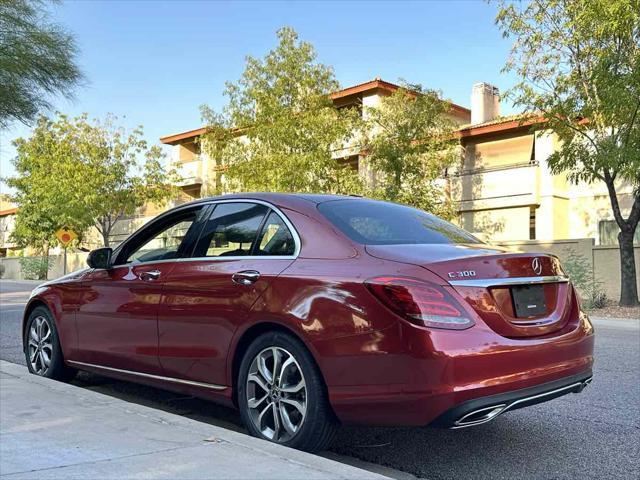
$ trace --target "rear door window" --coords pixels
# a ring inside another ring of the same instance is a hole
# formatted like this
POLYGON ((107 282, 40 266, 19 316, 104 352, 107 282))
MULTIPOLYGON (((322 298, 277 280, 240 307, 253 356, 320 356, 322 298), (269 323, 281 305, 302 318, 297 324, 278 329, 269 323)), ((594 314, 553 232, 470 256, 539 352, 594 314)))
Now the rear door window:
POLYGON ((263 226, 256 245, 255 254, 263 256, 285 256, 294 255, 295 249, 295 241, 289 229, 280 216, 272 211, 267 218, 263 226))
POLYGON ((193 257, 234 257, 251 255, 255 243, 258 237, 258 232, 269 209, 265 205, 243 202, 232 203, 221 203, 216 205, 214 210, 206 224, 197 243, 193 257))

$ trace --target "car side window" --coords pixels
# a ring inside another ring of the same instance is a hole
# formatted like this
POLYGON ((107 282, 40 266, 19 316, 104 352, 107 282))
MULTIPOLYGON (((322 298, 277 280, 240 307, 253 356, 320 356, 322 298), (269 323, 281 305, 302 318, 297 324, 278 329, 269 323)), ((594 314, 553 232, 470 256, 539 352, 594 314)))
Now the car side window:
POLYGON ((156 226, 152 225, 148 236, 144 237, 129 248, 128 251, 122 252, 125 260, 117 262, 125 264, 175 259, 180 257, 180 248, 189 230, 194 224, 197 218, 198 210, 192 210, 175 215, 156 226))
POLYGON ((203 230, 193 255, 195 257, 231 257, 251 255, 261 225, 268 210, 265 205, 242 202, 235 203, 222 203, 217 205, 203 230))
POLYGON ((293 255, 295 251, 295 242, 290 230, 279 215, 272 211, 269 215, 262 228, 260 235, 258 239, 257 246, 254 253, 257 255, 284 256, 293 255))

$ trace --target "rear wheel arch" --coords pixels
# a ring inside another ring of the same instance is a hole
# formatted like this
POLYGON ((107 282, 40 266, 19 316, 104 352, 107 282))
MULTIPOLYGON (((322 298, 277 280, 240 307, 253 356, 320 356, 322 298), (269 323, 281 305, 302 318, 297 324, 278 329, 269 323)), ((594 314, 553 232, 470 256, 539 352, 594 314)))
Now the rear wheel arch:
POLYGON ((325 393, 328 393, 327 383, 318 361, 315 353, 295 330, 280 323, 275 322, 265 321, 253 325, 243 332, 235 345, 233 352, 231 363, 231 370, 232 400, 234 405, 238 408, 237 395, 237 384, 240 367, 243 357, 249 346, 254 340, 264 333, 277 332, 281 332, 291 336, 297 340, 306 348, 313 360, 320 374, 325 391, 325 393))

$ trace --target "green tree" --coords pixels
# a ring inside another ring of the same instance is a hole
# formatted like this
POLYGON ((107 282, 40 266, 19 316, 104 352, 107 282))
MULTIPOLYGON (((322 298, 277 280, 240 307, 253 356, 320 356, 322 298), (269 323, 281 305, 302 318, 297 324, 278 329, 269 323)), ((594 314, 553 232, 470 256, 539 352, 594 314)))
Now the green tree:
POLYGON ((360 116, 355 109, 335 109, 329 95, 339 87, 330 68, 316 61, 316 54, 311 44, 299 40, 295 31, 290 28, 282 28, 277 33, 279 44, 262 59, 247 57, 244 73, 236 83, 227 83, 225 93, 229 102, 220 114, 207 107, 202 107, 203 118, 210 128, 202 141, 203 150, 216 162, 218 172, 224 172, 224 182, 221 174, 212 189, 216 193, 239 189, 243 190, 351 193, 360 191, 361 183, 357 172, 336 162, 338 151, 352 139, 360 116))
POLYGON ((620 229, 618 237, 621 257, 621 288, 620 305, 638 305, 637 275, 634 260, 633 239, 640 217, 640 0, 534 0, 523 4, 502 3, 496 20, 505 37, 515 37, 515 42, 504 70, 517 72, 521 80, 512 92, 515 105, 524 107, 533 114, 542 114, 546 121, 540 127, 555 133, 561 142, 561 148, 548 159, 552 172, 566 172, 571 180, 588 182, 601 181, 606 184, 614 217, 620 229), (632 185, 629 212, 625 219, 621 206, 620 185, 632 185))
POLYGON ((406 84, 389 96, 382 99, 379 106, 366 108, 365 113, 365 139, 366 165, 373 174, 373 184, 368 194, 374 197, 410 205, 450 218, 454 213, 442 180, 445 170, 459 158, 457 144, 453 135, 454 123, 449 114, 451 105, 442 99, 439 92, 425 89, 418 84, 406 84))
POLYGON ((35 118, 39 111, 50 107, 49 100, 53 95, 60 94, 68 97, 83 77, 75 62, 77 48, 73 37, 60 26, 48 21, 44 12, 46 2, 39 0, 0 0, 0 128, 6 128, 14 119, 29 125, 35 118))
POLYGON ((15 189, 14 200, 19 207, 13 237, 19 244, 45 248, 51 241, 55 231, 65 225, 82 234, 94 226, 101 234, 104 246, 109 246, 109 238, 117 222, 147 203, 161 204, 174 195, 174 173, 165 171, 162 164, 163 156, 158 146, 147 146, 141 126, 130 132, 115 125, 117 118, 110 115, 105 121, 90 122, 86 114, 72 119, 61 114, 56 121, 41 116, 30 138, 15 140, 17 155, 13 162, 17 175, 6 180, 7 184, 15 189))

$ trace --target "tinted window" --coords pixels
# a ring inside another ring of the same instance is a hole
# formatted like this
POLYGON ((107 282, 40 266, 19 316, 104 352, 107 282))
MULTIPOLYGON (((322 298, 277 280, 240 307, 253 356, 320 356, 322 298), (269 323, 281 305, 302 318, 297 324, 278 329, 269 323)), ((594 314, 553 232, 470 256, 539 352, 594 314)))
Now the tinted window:
POLYGON ((289 229, 279 215, 271 211, 261 231, 255 252, 256 255, 293 255, 295 250, 295 245, 293 237, 289 229))
POLYGON ((331 222, 351 239, 357 243, 386 245, 397 244, 456 244, 481 243, 475 237, 463 230, 435 216, 414 208, 395 204, 370 200, 351 199, 331 201, 319 204, 318 208, 331 222))
POLYGON ((119 257, 125 260, 117 263, 145 262, 178 258, 180 248, 189 230, 196 220, 198 209, 173 215, 157 224, 150 225, 145 236, 146 229, 142 232, 142 236, 123 252, 119 257))
POLYGON ((266 206, 248 203, 221 203, 216 206, 202 233, 193 257, 246 256, 251 254, 252 248, 265 215, 268 210, 266 206))

